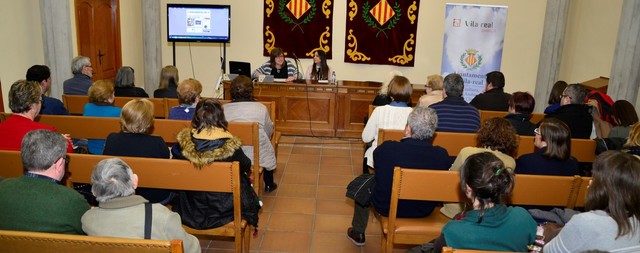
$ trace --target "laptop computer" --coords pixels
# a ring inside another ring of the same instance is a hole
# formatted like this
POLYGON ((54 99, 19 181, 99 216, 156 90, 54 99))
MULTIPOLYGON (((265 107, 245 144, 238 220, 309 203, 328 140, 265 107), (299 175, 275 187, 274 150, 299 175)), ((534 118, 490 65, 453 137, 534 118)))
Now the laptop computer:
MULTIPOLYGON (((251 78, 251 68, 250 63, 247 62, 229 61, 229 73, 231 74, 244 75, 250 78, 251 78)), ((231 76, 230 74, 230 78, 231 80, 231 76)))

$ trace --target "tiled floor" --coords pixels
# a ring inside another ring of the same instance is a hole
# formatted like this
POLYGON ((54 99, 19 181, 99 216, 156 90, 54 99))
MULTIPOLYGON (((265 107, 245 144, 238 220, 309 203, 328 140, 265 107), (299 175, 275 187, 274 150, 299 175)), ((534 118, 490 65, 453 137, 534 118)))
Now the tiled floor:
MULTIPOLYGON (((279 186, 277 190, 263 195, 264 206, 261 211, 258 232, 251 240, 251 252, 282 252, 345 253, 380 252, 380 224, 372 223, 374 217, 370 215, 370 222, 366 232, 366 245, 362 247, 354 246, 346 236, 346 229, 350 227, 354 202, 345 197, 346 185, 357 175, 361 174, 362 168, 363 147, 361 140, 283 136, 278 147, 278 166, 274 177, 279 186)), ((217 238, 201 238, 202 252, 212 253, 217 252, 233 252, 233 241, 217 238)), ((405 252, 408 246, 399 245, 394 249, 394 253, 405 252)))

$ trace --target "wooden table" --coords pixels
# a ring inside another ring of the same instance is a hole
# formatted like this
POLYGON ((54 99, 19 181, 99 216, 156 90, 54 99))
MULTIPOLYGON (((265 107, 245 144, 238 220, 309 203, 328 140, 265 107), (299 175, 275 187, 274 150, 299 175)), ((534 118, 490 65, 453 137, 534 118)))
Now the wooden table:
MULTIPOLYGON (((260 101, 276 101, 276 129, 284 134, 293 135, 360 138, 364 125, 364 119, 368 114, 368 108, 377 94, 380 86, 380 82, 360 81, 340 81, 337 85, 325 84, 272 83, 254 83, 254 97, 260 101)), ((424 94, 424 86, 414 84, 414 91, 412 95, 413 105, 417 104, 419 97, 424 94)), ((224 82, 224 99, 230 99, 229 89, 230 83, 224 82)))

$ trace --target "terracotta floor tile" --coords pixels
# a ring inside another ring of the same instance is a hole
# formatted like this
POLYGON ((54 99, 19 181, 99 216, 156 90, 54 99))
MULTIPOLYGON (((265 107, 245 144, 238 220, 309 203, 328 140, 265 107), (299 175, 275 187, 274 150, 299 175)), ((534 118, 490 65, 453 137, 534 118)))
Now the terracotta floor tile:
POLYGON ((317 188, 317 199, 332 199, 343 200, 347 197, 345 197, 346 191, 345 187, 337 186, 323 186, 317 188))
POLYGON ((262 209, 259 213, 258 229, 259 228, 264 228, 267 226, 271 213, 272 212, 266 212, 263 210, 262 209))
POLYGON ((318 199, 316 209, 316 214, 321 214, 344 215, 353 215, 354 207, 353 201, 349 201, 345 199, 340 200, 318 199))
POLYGON ((295 163, 291 163, 286 166, 286 173, 308 174, 318 174, 318 171, 320 167, 318 164, 311 164, 295 163))
POLYGON ((294 163, 313 164, 318 164, 320 159, 320 156, 318 155, 313 155, 295 154, 291 154, 288 161, 289 164, 294 163))
POLYGON ((209 244, 209 249, 233 249, 235 248, 235 244, 234 243, 233 238, 229 237, 214 237, 214 239, 210 245, 209 244))
POLYGON ((272 210, 273 213, 290 213, 311 214, 315 213, 316 200, 312 198, 299 198, 279 197, 276 202, 272 210))
POLYGON ((279 144, 278 147, 277 153, 278 155, 283 154, 287 155, 291 153, 292 147, 287 144, 279 144))
POLYGON ((364 149, 353 149, 349 150, 351 151, 351 156, 354 157, 364 157, 364 149))
POLYGON ((292 197, 311 198, 316 198, 317 186, 315 185, 293 184, 280 184, 278 188, 278 197, 292 197))
POLYGON ((210 248, 206 250, 201 251, 204 253, 232 253, 236 251, 233 249, 224 249, 210 248))
POLYGON ((204 249, 208 248, 208 247, 211 243, 212 239, 210 237, 206 236, 200 236, 196 235, 197 239, 198 238, 201 248, 204 249))
POLYGON ((325 148, 323 149, 322 150, 322 156, 332 156, 349 157, 351 156, 351 152, 350 148, 343 149, 325 148))
POLYGON ((263 228, 259 228, 258 234, 254 236, 252 230, 251 233, 252 233, 250 241, 250 251, 255 251, 257 252, 260 248, 266 230, 263 228))
POLYGON ((341 186, 345 187, 353 180, 354 176, 348 175, 319 175, 319 178, 318 185, 327 186, 341 186))
POLYGON ((280 138, 280 142, 290 143, 294 143, 296 138, 297 137, 293 136, 282 135, 280 138))
POLYGON ((312 232, 312 229, 314 221, 313 219, 314 215, 306 214, 277 213, 273 213, 269 221, 269 224, 267 230, 271 231, 292 232, 312 232))
POLYGON ((278 153, 276 158, 278 162, 281 162, 286 164, 288 162, 290 155, 291 154, 286 154, 278 153))
POLYGON ((292 149, 291 153, 292 155, 295 154, 302 154, 317 155, 321 155, 322 149, 320 148, 302 147, 297 147, 297 145, 292 149))
POLYGON ((380 253, 381 251, 381 236, 379 235, 372 235, 366 234, 365 241, 365 245, 362 252, 369 253, 380 253))
POLYGON ((309 252, 311 244, 311 233, 293 232, 289 232, 267 231, 264 238, 260 251, 271 252, 309 252))
POLYGON ((320 160, 320 165, 323 166, 342 165, 348 165, 350 166, 353 160, 349 157, 328 156, 323 155, 320 160))
POLYGON ((261 209, 262 212, 271 212, 276 200, 275 195, 273 196, 267 195, 263 195, 261 198, 263 205, 261 209))
POLYGON ((317 214, 315 219, 314 232, 319 233, 346 233, 347 229, 351 227, 352 217, 351 215, 325 215, 317 214))
POLYGON ((361 253, 361 247, 355 246, 346 236, 346 232, 341 234, 327 233, 315 233, 313 237, 312 244, 311 252, 316 253, 361 253))
POLYGON ((370 214, 366 230, 365 229, 365 234, 368 235, 380 235, 383 233, 382 232, 379 221, 374 218, 373 214, 370 214))
POLYGON ((281 181, 281 184, 300 184, 313 185, 317 185, 319 176, 316 174, 301 174, 289 173, 285 173, 281 181))
POLYGON ((353 166, 351 165, 322 165, 321 167, 320 165, 320 170, 319 174, 344 175, 350 175, 348 176, 354 175, 353 170, 353 166))

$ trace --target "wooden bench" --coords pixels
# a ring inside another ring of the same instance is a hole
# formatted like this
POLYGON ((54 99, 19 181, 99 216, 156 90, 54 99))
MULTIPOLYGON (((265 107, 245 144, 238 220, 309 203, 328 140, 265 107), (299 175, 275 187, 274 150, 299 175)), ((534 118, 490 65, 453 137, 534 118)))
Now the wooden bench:
MULTIPOLYGON (((84 107, 89 101, 88 96, 80 95, 62 95, 62 101, 65 107, 68 111, 70 115, 83 115, 84 107)), ((151 101, 154 105, 154 118, 165 118, 168 113, 165 110, 165 98, 145 98, 151 101)), ((139 99, 142 97, 115 97, 114 106, 122 108, 126 103, 134 99, 139 99)))
MULTIPOLYGON (((478 134, 471 133, 437 132, 436 131, 433 141, 433 145, 440 146, 446 149, 450 156, 456 156, 463 147, 476 147, 477 145, 476 139, 478 134)), ((596 147, 596 143, 594 140, 582 139, 571 139, 571 155, 576 158, 578 162, 593 162, 596 156, 595 151, 596 147)), ((535 152, 534 137, 530 136, 518 136, 518 141, 519 143, 516 157, 520 157, 522 155, 535 152)), ((401 140, 404 136, 404 130, 379 129, 378 138, 378 145, 379 145, 388 140, 401 140)))
MULTIPOLYGON (((397 218, 397 207, 399 199, 408 200, 423 200, 445 202, 464 202, 465 199, 460 189, 459 171, 446 171, 410 169, 395 167, 394 172, 389 217, 385 217, 376 212, 373 207, 375 217, 379 221, 382 231, 381 246, 382 252, 391 252, 394 244, 421 244, 434 239, 440 235, 443 227, 450 219, 439 212, 439 208, 435 209, 432 214, 424 218, 397 218)), ((571 177, 526 175, 515 175, 515 184, 511 199, 511 204, 520 205, 559 206, 573 207, 575 202, 582 179, 578 176, 571 177)))
MULTIPOLYGON (((195 168, 189 161, 183 160, 128 157, 119 157, 128 164, 139 177, 138 186, 148 188, 156 188, 174 190, 217 192, 228 192, 233 193, 234 221, 218 228, 203 230, 198 230, 182 225, 188 233, 195 235, 204 235, 230 237, 234 237, 236 252, 249 251, 251 230, 246 221, 242 219, 241 212, 240 187, 240 172, 238 162, 228 163, 218 162, 205 166, 200 169, 195 168)), ((69 154, 69 161, 68 170, 70 175, 67 183, 91 183, 91 174, 95 165, 102 160, 113 156, 78 154, 69 154)))
MULTIPOLYGON (((104 139, 111 133, 120 132, 120 118, 74 116, 43 115, 39 115, 36 119, 37 122, 55 127, 61 133, 69 134, 74 138, 99 139, 104 139), (87 127, 89 126, 100 126, 98 127, 87 127)), ((248 156, 253 155, 253 161, 259 161, 259 127, 257 123, 253 122, 229 122, 228 127, 229 132, 241 139, 242 145, 247 146, 253 146, 254 154, 245 154, 248 156)), ((177 120, 155 119, 153 128, 151 134, 161 136, 167 144, 172 144, 177 143, 176 134, 183 129, 191 127, 191 122, 184 120, 177 120)), ((261 179, 262 173, 262 167, 256 162, 253 163, 251 176, 255 191, 261 196, 263 188, 261 179)), ((0 113, 0 116, 8 114, 0 113)))
POLYGON ((156 253, 184 253, 182 240, 173 240, 169 241, 102 237, 60 234, 33 232, 0 230, 0 252, 9 253, 29 253, 52 252, 85 253, 83 252, 106 253, 126 253, 133 252, 156 253))
POLYGON ((445 253, 511 253, 513 252, 495 251, 477 250, 459 249, 454 249, 450 247, 443 247, 443 248, 442 252, 445 253))
MULTIPOLYGON (((507 112, 501 111, 497 111, 479 110, 481 123, 488 119, 497 117, 499 118, 503 118, 509 113, 507 112)), ((533 123, 536 124, 542 120, 544 118, 545 114, 537 113, 532 113, 532 118, 529 120, 533 123)))

